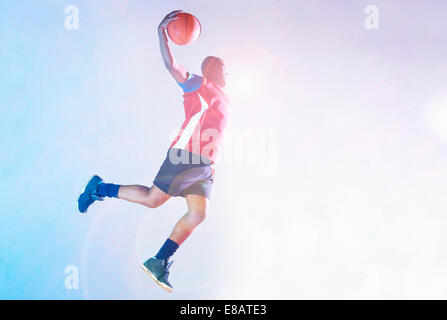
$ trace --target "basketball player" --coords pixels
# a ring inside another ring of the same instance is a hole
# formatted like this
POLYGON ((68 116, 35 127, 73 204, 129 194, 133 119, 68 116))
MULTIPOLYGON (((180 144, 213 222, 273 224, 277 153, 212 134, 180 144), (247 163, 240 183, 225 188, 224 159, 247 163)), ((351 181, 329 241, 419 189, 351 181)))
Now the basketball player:
POLYGON ((184 107, 186 118, 178 134, 172 143, 151 187, 139 185, 118 185, 104 182, 97 174, 91 178, 78 200, 78 208, 81 213, 85 213, 91 204, 98 200, 102 201, 106 197, 113 197, 137 203, 153 209, 163 204, 171 197, 181 196, 185 198, 188 210, 177 222, 168 238, 155 256, 150 258, 142 264, 144 271, 158 284, 167 291, 172 292, 173 288, 168 279, 169 269, 172 263, 170 259, 179 246, 185 241, 199 224, 204 221, 207 210, 207 204, 210 197, 214 176, 213 164, 218 150, 222 143, 222 136, 226 124, 228 100, 223 90, 225 85, 226 69, 222 59, 212 56, 206 57, 201 64, 202 76, 192 74, 173 57, 166 33, 167 25, 172 21, 178 19, 174 16, 182 10, 178 10, 170 13, 162 20, 158 28, 161 53, 165 65, 171 75, 183 90, 184 107))

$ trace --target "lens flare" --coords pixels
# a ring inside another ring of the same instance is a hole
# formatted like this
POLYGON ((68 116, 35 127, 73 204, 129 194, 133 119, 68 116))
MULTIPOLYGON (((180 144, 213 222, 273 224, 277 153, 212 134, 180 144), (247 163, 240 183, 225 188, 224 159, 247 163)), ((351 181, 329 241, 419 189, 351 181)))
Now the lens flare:
POLYGON ((432 130, 438 134, 442 139, 447 140, 447 98, 442 98, 444 99, 439 99, 430 105, 428 115, 428 121, 430 126, 432 130))

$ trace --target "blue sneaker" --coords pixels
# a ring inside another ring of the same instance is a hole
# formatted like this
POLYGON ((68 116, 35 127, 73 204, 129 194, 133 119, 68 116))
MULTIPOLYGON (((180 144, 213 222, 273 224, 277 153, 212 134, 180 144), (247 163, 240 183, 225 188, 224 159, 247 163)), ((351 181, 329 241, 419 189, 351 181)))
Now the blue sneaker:
POLYGON ((174 261, 168 261, 164 259, 158 259, 155 257, 150 258, 141 265, 143 269, 150 277, 153 280, 161 287, 168 292, 172 292, 173 288, 168 279, 169 273, 169 269, 173 262, 174 261))
POLYGON ((84 192, 79 196, 78 201, 78 208, 81 213, 85 213, 90 205, 94 202, 97 201, 103 201, 104 199, 105 198, 96 194, 97 188, 97 186, 101 183, 103 183, 103 181, 99 176, 95 175, 88 181, 87 186, 86 185, 84 192))

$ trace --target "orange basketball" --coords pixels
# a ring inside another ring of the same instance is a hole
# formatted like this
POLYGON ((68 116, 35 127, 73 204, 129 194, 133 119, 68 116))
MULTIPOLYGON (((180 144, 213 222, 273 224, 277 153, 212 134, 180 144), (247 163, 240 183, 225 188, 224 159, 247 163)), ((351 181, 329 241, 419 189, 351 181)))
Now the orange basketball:
POLYGON ((167 27, 167 31, 170 38, 173 42, 179 45, 184 45, 189 44, 197 40, 201 33, 201 26, 199 20, 191 14, 182 12, 175 15, 178 19, 170 22, 167 27))

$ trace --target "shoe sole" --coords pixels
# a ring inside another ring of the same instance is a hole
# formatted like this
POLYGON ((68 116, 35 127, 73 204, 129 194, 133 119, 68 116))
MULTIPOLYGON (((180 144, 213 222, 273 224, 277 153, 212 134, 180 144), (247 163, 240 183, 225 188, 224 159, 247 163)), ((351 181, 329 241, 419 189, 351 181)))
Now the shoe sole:
POLYGON ((147 275, 163 289, 168 292, 171 293, 173 292, 173 289, 161 282, 160 282, 152 272, 143 265, 145 264, 141 264, 142 269, 144 270, 147 275))

